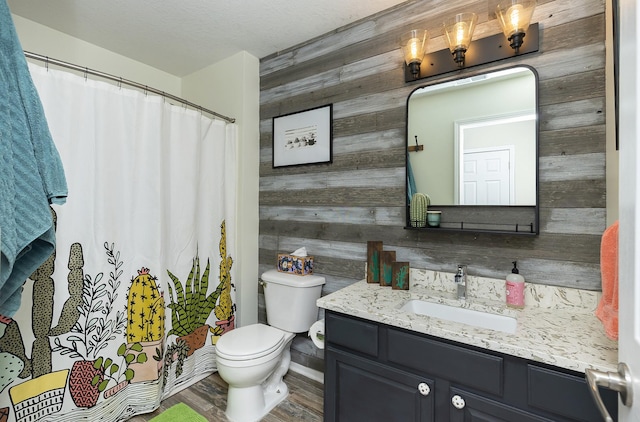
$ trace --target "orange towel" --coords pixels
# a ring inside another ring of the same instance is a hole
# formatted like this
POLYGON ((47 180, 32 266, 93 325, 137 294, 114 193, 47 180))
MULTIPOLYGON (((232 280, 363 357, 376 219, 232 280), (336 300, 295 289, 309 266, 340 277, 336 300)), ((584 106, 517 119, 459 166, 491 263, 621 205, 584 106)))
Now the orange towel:
POLYGON ((618 242, 619 222, 617 221, 606 229, 602 236, 600 256, 600 261, 602 284, 602 296, 595 313, 604 325, 606 335, 613 340, 618 340, 618 242))

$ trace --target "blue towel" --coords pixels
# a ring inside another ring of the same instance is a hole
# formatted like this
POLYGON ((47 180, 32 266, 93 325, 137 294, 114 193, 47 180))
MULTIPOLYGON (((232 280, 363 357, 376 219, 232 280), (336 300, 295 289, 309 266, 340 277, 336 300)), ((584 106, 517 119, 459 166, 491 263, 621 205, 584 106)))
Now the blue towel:
POLYGON ((53 142, 39 97, 31 79, 24 54, 20 45, 6 0, 0 0, 0 239, 0 314, 11 318, 19 308, 23 283, 55 250, 55 233, 49 203, 61 204, 65 202, 67 193, 66 181, 61 160, 53 142))
POLYGON ((414 176, 410 162, 410 158, 407 152, 407 198, 408 202, 406 203, 410 203, 413 195, 417 192, 415 180, 414 176))

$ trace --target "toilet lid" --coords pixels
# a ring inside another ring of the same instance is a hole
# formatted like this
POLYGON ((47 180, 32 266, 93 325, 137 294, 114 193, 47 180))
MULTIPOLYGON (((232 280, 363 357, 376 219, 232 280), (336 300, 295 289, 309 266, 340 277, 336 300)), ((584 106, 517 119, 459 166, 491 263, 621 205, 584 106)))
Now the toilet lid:
POLYGON ((216 352, 227 360, 244 360, 255 359, 269 354, 280 347, 284 341, 284 332, 276 328, 262 324, 254 324, 235 329, 221 336, 216 345, 216 352))

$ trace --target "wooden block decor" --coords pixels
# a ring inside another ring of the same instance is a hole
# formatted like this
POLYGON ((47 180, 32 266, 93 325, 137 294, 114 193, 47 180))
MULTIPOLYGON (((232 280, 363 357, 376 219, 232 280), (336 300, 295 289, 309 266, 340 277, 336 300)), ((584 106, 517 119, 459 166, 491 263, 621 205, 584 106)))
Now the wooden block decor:
POLYGON ((397 290, 409 290, 410 274, 410 262, 393 262, 393 270, 392 289, 397 290))
POLYGON ((393 264, 396 258, 396 251, 382 251, 380 261, 380 286, 392 286, 393 270, 393 264))
POLYGON ((383 241, 367 241, 367 283, 380 283, 380 254, 383 249, 383 241))

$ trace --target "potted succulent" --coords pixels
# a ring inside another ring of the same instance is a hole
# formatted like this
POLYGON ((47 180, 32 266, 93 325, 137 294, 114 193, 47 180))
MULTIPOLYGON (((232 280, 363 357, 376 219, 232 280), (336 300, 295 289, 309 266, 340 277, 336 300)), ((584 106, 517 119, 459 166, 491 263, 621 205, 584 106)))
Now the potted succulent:
POLYGON ((201 278, 199 257, 196 255, 192 262, 192 268, 184 285, 171 271, 167 271, 174 287, 169 284, 169 291, 170 303, 167 307, 171 310, 172 329, 167 334, 178 336, 178 340, 183 340, 188 347, 187 357, 192 355, 194 351, 204 345, 209 327, 206 321, 216 305, 220 292, 216 290, 208 295, 210 264, 209 259, 201 278), (174 298, 174 290, 175 288, 175 301, 174 298))
POLYGON ((121 364, 114 363, 113 359, 100 357, 94 361, 93 368, 98 371, 91 380, 91 385, 97 388, 99 392, 104 392, 104 397, 107 398, 118 392, 128 385, 134 377, 135 371, 128 366, 134 363, 143 364, 148 360, 146 353, 143 350, 142 346, 139 342, 134 344, 121 343, 116 355, 121 359, 121 364), (108 390, 106 386, 115 381, 116 385, 108 390))
POLYGON ((121 345, 117 353, 121 363, 115 364, 113 359, 100 356, 101 352, 114 339, 121 335, 124 340, 124 331, 127 322, 126 313, 113 307, 118 296, 119 278, 122 273, 119 252, 114 253, 113 246, 105 245, 109 263, 114 266, 107 283, 102 282, 104 274, 99 272, 95 277, 85 274, 83 278, 82 295, 82 304, 78 307, 79 317, 67 334, 55 337, 53 351, 74 358, 81 358, 73 364, 69 378, 69 390, 74 403, 79 407, 91 407, 96 404, 100 393, 105 390, 110 382, 129 381, 132 377, 132 370, 127 367, 132 362, 146 360, 146 354, 137 353, 138 346, 121 345))
POLYGON ((175 375, 177 379, 182 373, 185 359, 203 346, 207 335, 207 328, 212 332, 212 344, 225 332, 234 328, 234 313, 235 307, 230 294, 232 286, 230 272, 233 260, 226 253, 226 225, 224 220, 221 225, 221 239, 219 243, 220 255, 222 259, 220 263, 220 282, 214 291, 208 295, 210 266, 209 259, 201 278, 200 273, 200 264, 198 254, 193 260, 191 270, 184 285, 175 275, 168 271, 171 281, 168 286, 170 303, 167 307, 171 312, 172 329, 166 334, 178 336, 174 342, 168 346, 162 358, 163 349, 158 349, 153 357, 160 368, 162 360, 164 377, 163 386, 167 384, 170 367, 176 361, 175 375), (205 323, 213 311, 218 320, 214 328, 205 323))
MULTIPOLYGON (((151 275, 149 269, 142 267, 135 278, 132 277, 128 292, 128 320, 126 330, 126 338, 130 349, 138 353, 142 352, 150 356, 163 345, 165 337, 165 308, 164 293, 160 291, 157 277, 151 275)), ((155 380, 159 378, 159 369, 157 363, 150 359, 143 362, 135 361, 130 362, 130 368, 135 370, 135 378, 131 379, 132 383, 155 380)))

